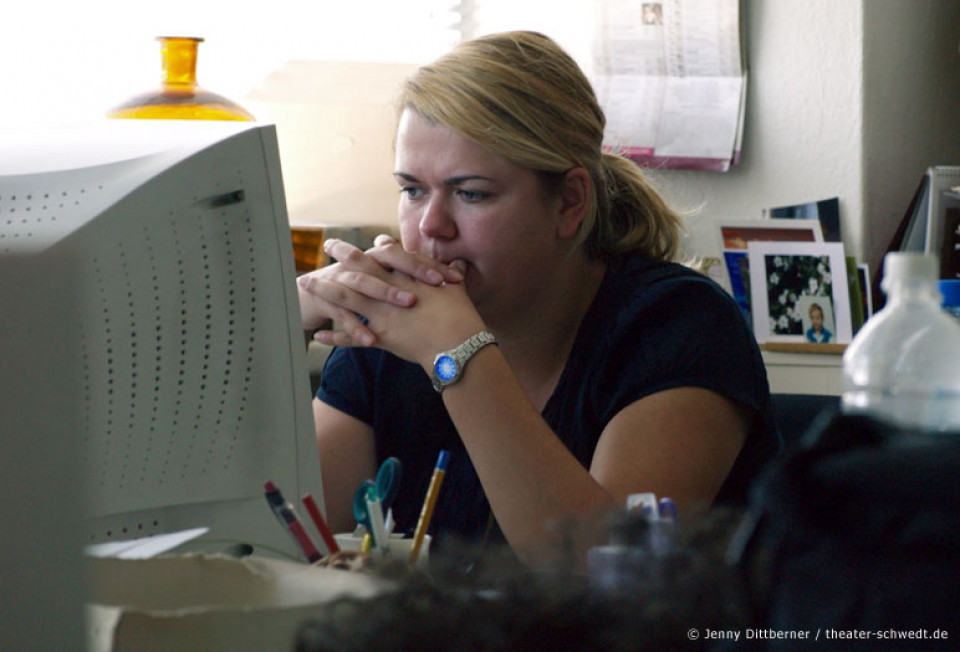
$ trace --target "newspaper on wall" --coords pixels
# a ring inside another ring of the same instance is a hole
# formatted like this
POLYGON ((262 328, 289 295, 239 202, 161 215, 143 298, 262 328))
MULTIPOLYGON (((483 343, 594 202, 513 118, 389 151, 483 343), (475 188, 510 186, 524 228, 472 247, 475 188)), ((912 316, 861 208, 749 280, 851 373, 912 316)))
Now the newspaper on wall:
POLYGON ((605 0, 596 24, 599 32, 594 42, 593 83, 608 120, 604 145, 643 164, 661 168, 725 171, 738 161, 743 125, 746 75, 741 48, 739 0, 605 0))

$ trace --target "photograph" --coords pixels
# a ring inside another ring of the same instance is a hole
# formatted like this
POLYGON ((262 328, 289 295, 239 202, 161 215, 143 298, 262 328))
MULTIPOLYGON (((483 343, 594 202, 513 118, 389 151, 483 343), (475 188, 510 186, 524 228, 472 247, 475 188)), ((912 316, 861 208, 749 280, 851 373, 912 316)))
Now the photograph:
POLYGON ((836 329, 833 316, 832 298, 804 295, 797 299, 797 311, 801 318, 803 332, 807 341, 813 343, 834 343, 836 329))
POLYGON ((829 242, 841 242, 839 203, 839 198, 832 198, 795 205, 783 206, 766 209, 763 212, 764 217, 780 219, 789 219, 801 221, 805 220, 816 221, 822 226, 824 239, 829 242))
POLYGON ((749 247, 751 302, 754 331, 759 342, 810 342, 848 344, 852 337, 851 311, 848 287, 846 281, 846 264, 842 243, 751 242, 749 247))
POLYGON ((661 2, 645 2, 642 6, 642 24, 647 25, 654 25, 658 26, 663 24, 663 8, 661 2))
POLYGON ((756 220, 722 221, 717 225, 723 259, 731 292, 748 324, 752 324, 750 301, 750 279, 747 249, 749 242, 765 241, 778 242, 823 242, 823 237, 820 223, 813 221, 799 223, 795 220, 785 219, 754 219, 756 220))

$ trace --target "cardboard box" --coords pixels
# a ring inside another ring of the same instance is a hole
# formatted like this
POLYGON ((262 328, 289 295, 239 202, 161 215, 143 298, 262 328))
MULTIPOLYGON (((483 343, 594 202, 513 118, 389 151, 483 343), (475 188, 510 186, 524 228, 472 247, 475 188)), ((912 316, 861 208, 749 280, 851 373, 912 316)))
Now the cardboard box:
POLYGON ((90 559, 93 603, 87 608, 88 648, 91 652, 135 650, 139 652, 182 650, 279 650, 292 649, 298 627, 326 604, 345 597, 367 598, 392 589, 389 583, 369 575, 280 560, 256 558, 239 559, 198 554, 163 556, 144 560, 90 559))

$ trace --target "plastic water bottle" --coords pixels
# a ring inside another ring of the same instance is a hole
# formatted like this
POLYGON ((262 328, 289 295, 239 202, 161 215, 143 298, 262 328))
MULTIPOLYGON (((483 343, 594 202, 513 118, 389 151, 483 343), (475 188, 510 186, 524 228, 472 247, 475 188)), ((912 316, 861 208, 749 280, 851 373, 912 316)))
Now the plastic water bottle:
POLYGON ((915 253, 895 252, 887 255, 884 261, 884 277, 882 287, 888 298, 885 307, 869 319, 846 350, 843 359, 844 384, 841 403, 843 412, 849 414, 865 414, 894 425, 920 432, 960 432, 960 324, 942 309, 937 284, 939 265, 936 256, 915 253))

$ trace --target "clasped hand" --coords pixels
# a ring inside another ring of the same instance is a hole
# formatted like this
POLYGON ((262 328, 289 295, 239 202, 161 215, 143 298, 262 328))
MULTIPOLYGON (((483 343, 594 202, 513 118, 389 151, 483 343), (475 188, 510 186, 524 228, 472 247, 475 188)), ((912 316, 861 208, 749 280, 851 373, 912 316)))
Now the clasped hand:
POLYGON ((434 353, 458 344, 483 327, 483 322, 470 301, 463 284, 464 274, 456 263, 449 265, 420 254, 406 251, 391 236, 379 235, 370 249, 363 251, 345 242, 334 239, 324 241, 324 251, 337 262, 297 278, 303 330, 315 332, 313 338, 326 345, 353 347, 377 346, 409 361, 430 365, 434 353))

